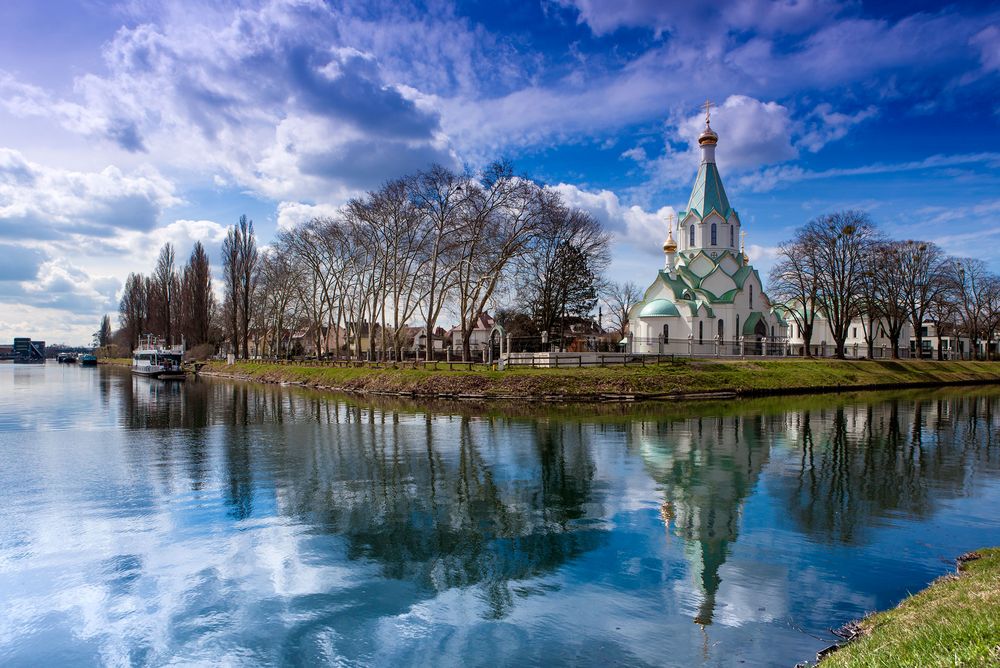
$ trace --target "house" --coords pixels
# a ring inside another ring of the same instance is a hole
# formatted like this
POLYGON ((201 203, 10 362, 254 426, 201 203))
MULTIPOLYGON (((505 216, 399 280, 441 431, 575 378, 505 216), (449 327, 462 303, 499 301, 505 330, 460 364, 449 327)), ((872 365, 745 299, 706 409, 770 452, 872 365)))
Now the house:
MULTIPOLYGON (((488 347, 490 340, 490 336, 496 323, 494 318, 485 312, 479 314, 475 321, 470 337, 470 350, 484 350, 488 347)), ((447 334, 451 337, 452 348, 457 350, 462 348, 462 330, 461 326, 454 326, 447 334)))

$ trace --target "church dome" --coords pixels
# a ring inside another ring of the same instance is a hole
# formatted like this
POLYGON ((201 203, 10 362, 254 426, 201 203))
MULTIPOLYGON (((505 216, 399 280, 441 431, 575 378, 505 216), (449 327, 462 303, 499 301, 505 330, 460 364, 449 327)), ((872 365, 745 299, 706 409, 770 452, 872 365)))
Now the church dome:
POLYGON ((699 145, 715 145, 718 141, 718 136, 706 121, 705 130, 699 135, 698 140, 699 145))
POLYGON ((673 237, 671 231, 668 236, 663 245, 663 251, 666 253, 675 253, 678 247, 673 237))
POLYGON ((679 316, 680 314, 675 304, 667 299, 661 298, 652 300, 644 305, 639 314, 640 317, 660 317, 679 316))

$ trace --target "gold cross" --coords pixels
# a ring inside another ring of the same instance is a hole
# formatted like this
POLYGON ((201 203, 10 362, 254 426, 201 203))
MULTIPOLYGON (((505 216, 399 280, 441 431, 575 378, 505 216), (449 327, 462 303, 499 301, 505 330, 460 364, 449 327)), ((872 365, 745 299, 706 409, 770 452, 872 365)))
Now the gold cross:
POLYGON ((746 231, 741 231, 741 251, 742 251, 745 245, 745 243, 746 231))
POLYGON ((668 232, 672 232, 672 226, 675 219, 675 215, 673 213, 669 213, 667 214, 668 226, 668 232))
POLYGON ((705 116, 706 124, 708 124, 710 120, 710 108, 715 105, 708 99, 706 99, 705 103, 701 106, 705 111, 705 116))

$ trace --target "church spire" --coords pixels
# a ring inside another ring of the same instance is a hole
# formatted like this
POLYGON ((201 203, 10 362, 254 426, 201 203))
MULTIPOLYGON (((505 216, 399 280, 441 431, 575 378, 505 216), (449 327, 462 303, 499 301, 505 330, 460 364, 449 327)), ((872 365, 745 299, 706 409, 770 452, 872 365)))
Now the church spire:
POLYGON ((672 213, 667 214, 668 226, 668 236, 663 246, 663 250, 666 256, 665 269, 671 275, 675 272, 674 263, 674 257, 678 247, 672 235, 675 215, 672 213))

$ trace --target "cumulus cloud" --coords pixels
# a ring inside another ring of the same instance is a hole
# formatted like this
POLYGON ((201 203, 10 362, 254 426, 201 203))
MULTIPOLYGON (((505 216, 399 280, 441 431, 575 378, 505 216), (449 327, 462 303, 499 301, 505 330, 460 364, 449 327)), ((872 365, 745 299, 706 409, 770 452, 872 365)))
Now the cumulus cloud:
POLYGON ((149 166, 128 175, 115 166, 109 166, 99 172, 81 172, 48 167, 28 161, 19 151, 0 149, 0 237, 24 239, 62 239, 73 235, 106 236, 116 229, 150 230, 155 226, 164 208, 180 203, 180 199, 175 196, 173 184, 149 166))
POLYGON ((871 105, 852 114, 836 111, 830 103, 821 103, 814 108, 805 121, 805 129, 796 144, 811 152, 817 152, 827 144, 845 137, 853 127, 877 116, 878 111, 875 106, 871 105))
POLYGON ((595 217, 606 229, 612 233, 616 244, 625 244, 638 253, 651 257, 662 255, 662 243, 666 237, 668 216, 677 216, 674 207, 665 206, 652 213, 636 205, 627 206, 622 204, 618 196, 611 190, 587 191, 571 184, 561 183, 547 188, 560 194, 567 205, 586 211, 595 217))
POLYGON ((323 204, 315 205, 298 202, 283 201, 278 204, 277 211, 277 225, 279 229, 290 230, 314 218, 329 218, 337 215, 339 207, 323 204))

